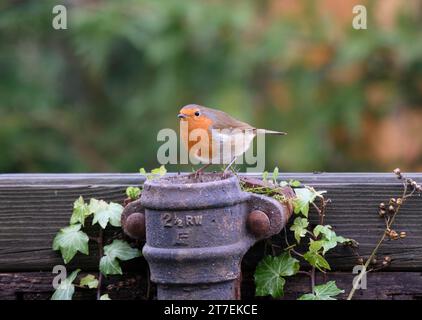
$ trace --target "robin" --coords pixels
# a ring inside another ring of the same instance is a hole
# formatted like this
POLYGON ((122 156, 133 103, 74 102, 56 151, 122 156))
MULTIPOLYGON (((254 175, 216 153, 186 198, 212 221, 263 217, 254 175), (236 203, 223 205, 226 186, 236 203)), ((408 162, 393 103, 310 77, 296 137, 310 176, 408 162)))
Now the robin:
POLYGON ((222 111, 194 104, 183 106, 178 115, 180 119, 180 125, 187 126, 187 130, 181 130, 181 140, 191 156, 195 159, 206 165, 195 172, 195 177, 211 164, 228 164, 224 171, 224 175, 238 157, 248 150, 257 133, 277 135, 285 135, 288 133, 263 129, 258 129, 244 122, 237 120, 226 113, 222 111))

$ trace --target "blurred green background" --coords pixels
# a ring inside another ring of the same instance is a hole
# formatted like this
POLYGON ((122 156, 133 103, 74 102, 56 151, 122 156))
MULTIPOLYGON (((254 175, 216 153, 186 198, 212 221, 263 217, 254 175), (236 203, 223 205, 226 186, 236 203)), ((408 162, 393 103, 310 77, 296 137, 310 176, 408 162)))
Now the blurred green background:
POLYGON ((259 127, 290 132, 287 137, 267 137, 267 169, 278 165, 281 171, 386 171, 398 166, 405 170, 422 171, 422 3, 418 0, 384 0, 374 1, 332 0, 200 1, 196 0, 54 1, 24 1, 0 0, 0 173, 26 172, 135 172, 140 167, 157 168, 156 152, 159 146, 155 136, 162 127, 178 128, 177 113, 181 106, 192 103, 218 108, 259 127), (368 30, 352 29, 352 7, 357 4, 366 4, 368 11, 368 30), (52 29, 52 7, 64 3, 68 9, 68 30, 52 29))

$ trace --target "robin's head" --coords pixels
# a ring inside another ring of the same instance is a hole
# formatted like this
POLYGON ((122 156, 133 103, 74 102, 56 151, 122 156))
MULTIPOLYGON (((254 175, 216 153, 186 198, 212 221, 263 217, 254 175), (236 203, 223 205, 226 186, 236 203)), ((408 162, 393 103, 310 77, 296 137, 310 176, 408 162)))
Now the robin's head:
POLYGON ((207 116, 204 113, 201 107, 197 105, 193 104, 191 104, 183 107, 179 112, 178 116, 181 120, 182 121, 188 121, 189 123, 200 122, 206 121, 209 120, 207 116))

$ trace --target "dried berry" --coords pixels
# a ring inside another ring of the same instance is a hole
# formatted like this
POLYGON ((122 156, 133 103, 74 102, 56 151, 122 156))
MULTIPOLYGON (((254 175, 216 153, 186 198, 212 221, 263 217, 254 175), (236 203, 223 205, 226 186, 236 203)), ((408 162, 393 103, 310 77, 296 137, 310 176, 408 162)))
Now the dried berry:
POLYGON ((384 261, 391 262, 391 257, 389 256, 385 256, 384 259, 384 261))
POLYGON ((390 206, 391 205, 396 203, 396 199, 395 198, 391 198, 389 202, 390 206))
POLYGON ((399 237, 399 235, 395 230, 391 230, 389 234, 389 237, 393 240, 397 240, 399 237))
POLYGON ((374 258, 371 260, 371 264, 375 265, 377 262, 376 258, 374 258))
POLYGON ((380 217, 384 217, 386 212, 385 210, 381 209, 379 211, 379 215, 380 217))
POLYGON ((395 209, 393 205, 390 205, 388 209, 390 213, 394 213, 395 211, 395 209))
POLYGON ((357 260, 358 264, 363 264, 364 262, 363 258, 361 257, 360 256, 357 260))
POLYGON ((399 234, 400 238, 405 238, 407 234, 405 233, 407 232, 400 232, 400 236, 399 234))
POLYGON ((401 198, 397 198, 396 202, 399 206, 400 205, 403 203, 403 199, 401 198))
POLYGON ((394 174, 399 175, 401 175, 401 171, 400 168, 397 168, 393 170, 394 174))
POLYGON ((418 186, 416 181, 412 180, 411 183, 410 183, 413 188, 417 188, 417 186, 418 186))
POLYGON ((384 260, 382 263, 383 266, 386 266, 390 263, 384 260))
POLYGON ((385 209, 385 203, 381 202, 379 205, 379 209, 385 209))

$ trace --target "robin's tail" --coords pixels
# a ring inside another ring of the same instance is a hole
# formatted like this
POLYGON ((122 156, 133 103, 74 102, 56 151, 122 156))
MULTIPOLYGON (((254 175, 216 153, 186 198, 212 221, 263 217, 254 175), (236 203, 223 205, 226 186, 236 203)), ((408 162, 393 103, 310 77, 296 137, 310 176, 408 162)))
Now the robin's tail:
POLYGON ((256 129, 257 133, 262 134, 279 135, 287 135, 287 133, 285 132, 274 131, 270 130, 262 129, 256 129))

